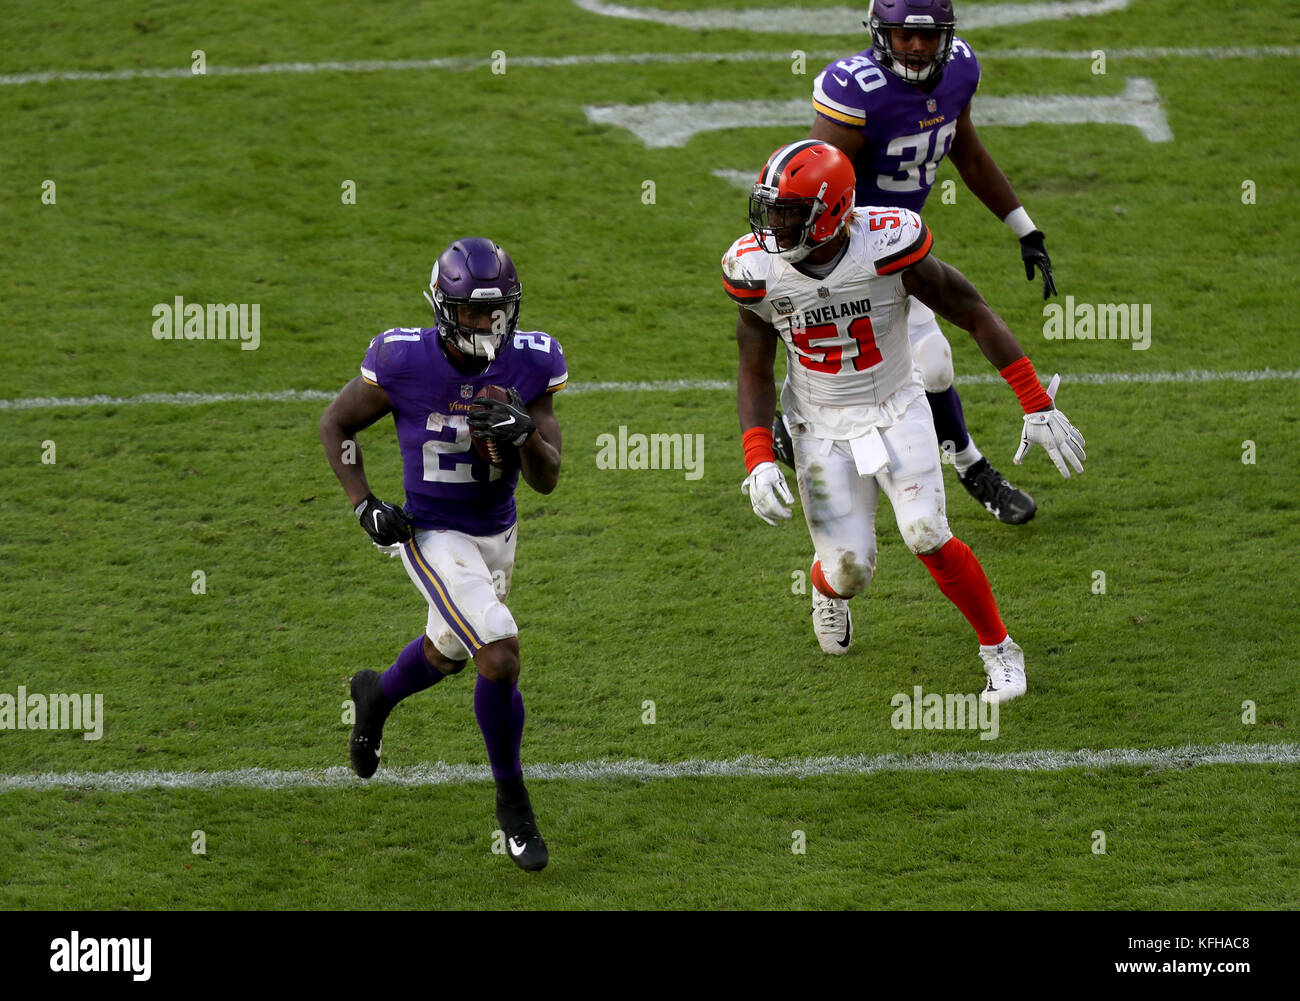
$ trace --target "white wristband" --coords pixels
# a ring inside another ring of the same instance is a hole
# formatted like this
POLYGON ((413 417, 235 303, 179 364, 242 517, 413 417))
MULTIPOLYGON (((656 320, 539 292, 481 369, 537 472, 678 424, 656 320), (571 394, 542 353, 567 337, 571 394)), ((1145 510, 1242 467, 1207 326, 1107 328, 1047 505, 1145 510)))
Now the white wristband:
POLYGON ((1037 228, 1021 205, 1006 216, 1003 221, 1011 228, 1018 238, 1022 238, 1032 232, 1037 228))

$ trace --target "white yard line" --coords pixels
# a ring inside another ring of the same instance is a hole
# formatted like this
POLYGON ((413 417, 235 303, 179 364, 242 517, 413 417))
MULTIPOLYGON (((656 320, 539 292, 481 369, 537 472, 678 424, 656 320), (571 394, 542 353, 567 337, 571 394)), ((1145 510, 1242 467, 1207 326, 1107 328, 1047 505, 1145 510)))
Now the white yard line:
MULTIPOLYGON (((613 18, 646 22, 693 30, 735 30, 751 32, 833 35, 854 35, 863 33, 867 5, 808 9, 804 6, 710 9, 683 11, 609 3, 602 0, 573 0, 575 5, 590 13, 613 18)), ((970 2, 962 1, 958 27, 963 31, 1109 14, 1126 10, 1131 0, 1048 0, 1036 3, 970 2)))
MULTIPOLYGON (((0 86, 17 86, 58 82, 113 82, 146 79, 182 79, 201 80, 207 77, 325 73, 365 73, 395 71, 425 71, 466 72, 491 68, 494 60, 487 58, 436 58, 420 60, 373 60, 270 63, 250 66, 207 66, 204 74, 194 74, 189 66, 102 71, 52 70, 0 75, 0 86)), ((595 65, 632 65, 745 62, 792 62, 791 50, 762 51, 647 53, 594 53, 552 57, 507 54, 506 71, 515 68, 559 68, 595 65)), ((1177 58, 1182 59, 1300 59, 1299 46, 1259 46, 1255 47, 1130 47, 1104 50, 1108 60, 1177 58)), ((1097 50, 1005 49, 975 49, 979 59, 1034 59, 1095 60, 1097 50)), ((853 43, 833 49, 807 51, 808 61, 830 60, 850 54, 853 43)), ((858 49, 870 44, 864 28, 858 49)))
MULTIPOLYGON (((788 100, 736 100, 689 102, 654 102, 643 104, 586 104, 583 109, 588 122, 619 127, 632 131, 648 148, 681 147, 696 135, 712 131, 760 126, 804 126, 812 115, 807 97, 788 100)), ((972 104, 972 119, 977 126, 1021 126, 1029 124, 1100 124, 1133 126, 1151 143, 1170 142, 1173 137, 1154 81, 1143 77, 1128 77, 1121 93, 1097 97, 1063 94, 1036 96, 986 96, 972 104)))
MULTIPOLYGON (((722 761, 696 760, 665 764, 634 760, 527 765, 527 778, 578 781, 628 778, 647 779, 763 777, 790 778, 906 772, 954 773, 979 771, 1056 772, 1071 769, 1108 769, 1124 767, 1163 769, 1215 764, 1300 764, 1300 743, 1194 745, 1160 748, 996 753, 982 752, 938 752, 910 755, 862 755, 777 759, 748 756, 722 761)), ((463 785, 491 780, 487 765, 456 765, 440 762, 383 769, 371 780, 358 780, 347 767, 292 770, 253 768, 207 772, 142 771, 45 773, 30 775, 0 775, 0 792, 86 789, 125 792, 153 789, 204 789, 247 788, 271 790, 326 787, 463 785)))
MULTIPOLYGON (((155 405, 202 405, 233 402, 316 402, 333 400, 337 391, 291 390, 233 393, 197 393, 193 392, 149 393, 126 397, 99 395, 76 397, 37 397, 0 400, 0 412, 55 408, 77 408, 155 405)), ((1062 384, 1084 384, 1089 385, 1285 381, 1300 380, 1300 370, 1267 369, 1231 371, 1194 370, 1175 371, 1062 374, 1062 384)), ((604 392, 734 391, 736 383, 726 380, 660 380, 654 381, 571 382, 563 394, 604 392)), ((956 377, 957 385, 990 385, 1003 383, 1002 377, 992 372, 956 377)))

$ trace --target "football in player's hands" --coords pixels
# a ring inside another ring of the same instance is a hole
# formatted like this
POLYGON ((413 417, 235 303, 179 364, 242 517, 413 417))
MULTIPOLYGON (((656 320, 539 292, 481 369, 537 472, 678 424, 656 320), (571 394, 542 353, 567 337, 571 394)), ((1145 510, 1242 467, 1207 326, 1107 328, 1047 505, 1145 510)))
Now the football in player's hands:
POLYGON ((517 443, 522 443, 536 426, 529 415, 518 391, 491 384, 482 388, 475 396, 468 419, 471 431, 471 441, 478 454, 496 468, 512 468, 520 464, 517 443))

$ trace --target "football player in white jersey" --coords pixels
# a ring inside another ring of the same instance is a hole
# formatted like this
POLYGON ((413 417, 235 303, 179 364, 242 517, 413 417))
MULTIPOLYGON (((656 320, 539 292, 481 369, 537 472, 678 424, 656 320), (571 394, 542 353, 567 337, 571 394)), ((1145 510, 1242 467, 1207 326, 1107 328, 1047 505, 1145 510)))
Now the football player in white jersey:
POLYGON ((748 476, 742 486, 758 516, 771 524, 791 516, 792 496, 774 457, 771 426, 776 404, 774 361, 778 340, 786 343, 787 375, 780 399, 791 429, 798 488, 817 557, 812 566, 814 631, 825 653, 846 654, 853 636, 849 599, 869 585, 876 568, 875 518, 880 491, 889 498, 903 539, 974 628, 989 682, 980 698, 997 704, 1025 693, 1024 653, 1006 632, 984 570, 972 552, 949 529, 938 446, 925 390, 915 366, 908 336, 909 295, 970 334, 1015 392, 1025 412, 1017 465, 1034 444, 1042 445, 1064 477, 1082 469, 1084 438, 1055 406, 1011 331, 961 273, 931 255, 932 237, 917 213, 900 207, 854 207, 855 175, 850 161, 837 147, 811 139, 778 148, 763 169, 749 199, 751 233, 731 245, 722 261, 724 290, 740 305, 737 332, 739 363, 738 408, 748 476))
MULTIPOLYGON (((1044 299, 1057 290, 1043 235, 1026 212, 1008 179, 984 146, 971 120, 971 104, 981 79, 981 67, 969 43, 955 36, 957 19, 952 0, 874 0, 865 23, 872 35, 869 49, 830 63, 816 78, 812 92, 816 118, 807 137, 832 143, 848 155, 857 173, 856 204, 901 207, 920 213, 934 186, 937 166, 947 155, 972 193, 1016 233, 1027 278, 1041 271, 1044 299)), ((934 417, 936 436, 951 456, 962 486, 993 515, 1007 524, 1023 524, 1035 516, 1036 502, 993 467, 971 438, 955 386, 951 349, 933 313, 919 303, 912 303, 909 334, 934 417)), ((777 423, 778 456, 785 459, 784 427, 777 423)))

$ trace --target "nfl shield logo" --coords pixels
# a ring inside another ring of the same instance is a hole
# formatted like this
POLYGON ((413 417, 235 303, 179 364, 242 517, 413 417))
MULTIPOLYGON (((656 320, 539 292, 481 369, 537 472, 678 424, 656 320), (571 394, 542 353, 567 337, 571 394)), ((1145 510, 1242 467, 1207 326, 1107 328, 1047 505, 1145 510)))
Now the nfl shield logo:
POLYGON ((463 384, 460 388, 460 395, 463 400, 469 400, 473 398, 474 392, 472 384, 463 384))
POLYGON ((929 98, 926 103, 927 111, 931 113, 936 112, 937 108, 937 102, 934 98, 929 98))
POLYGON ((823 286, 818 288, 817 295, 821 298, 825 299, 830 297, 830 293, 828 288, 823 286))

